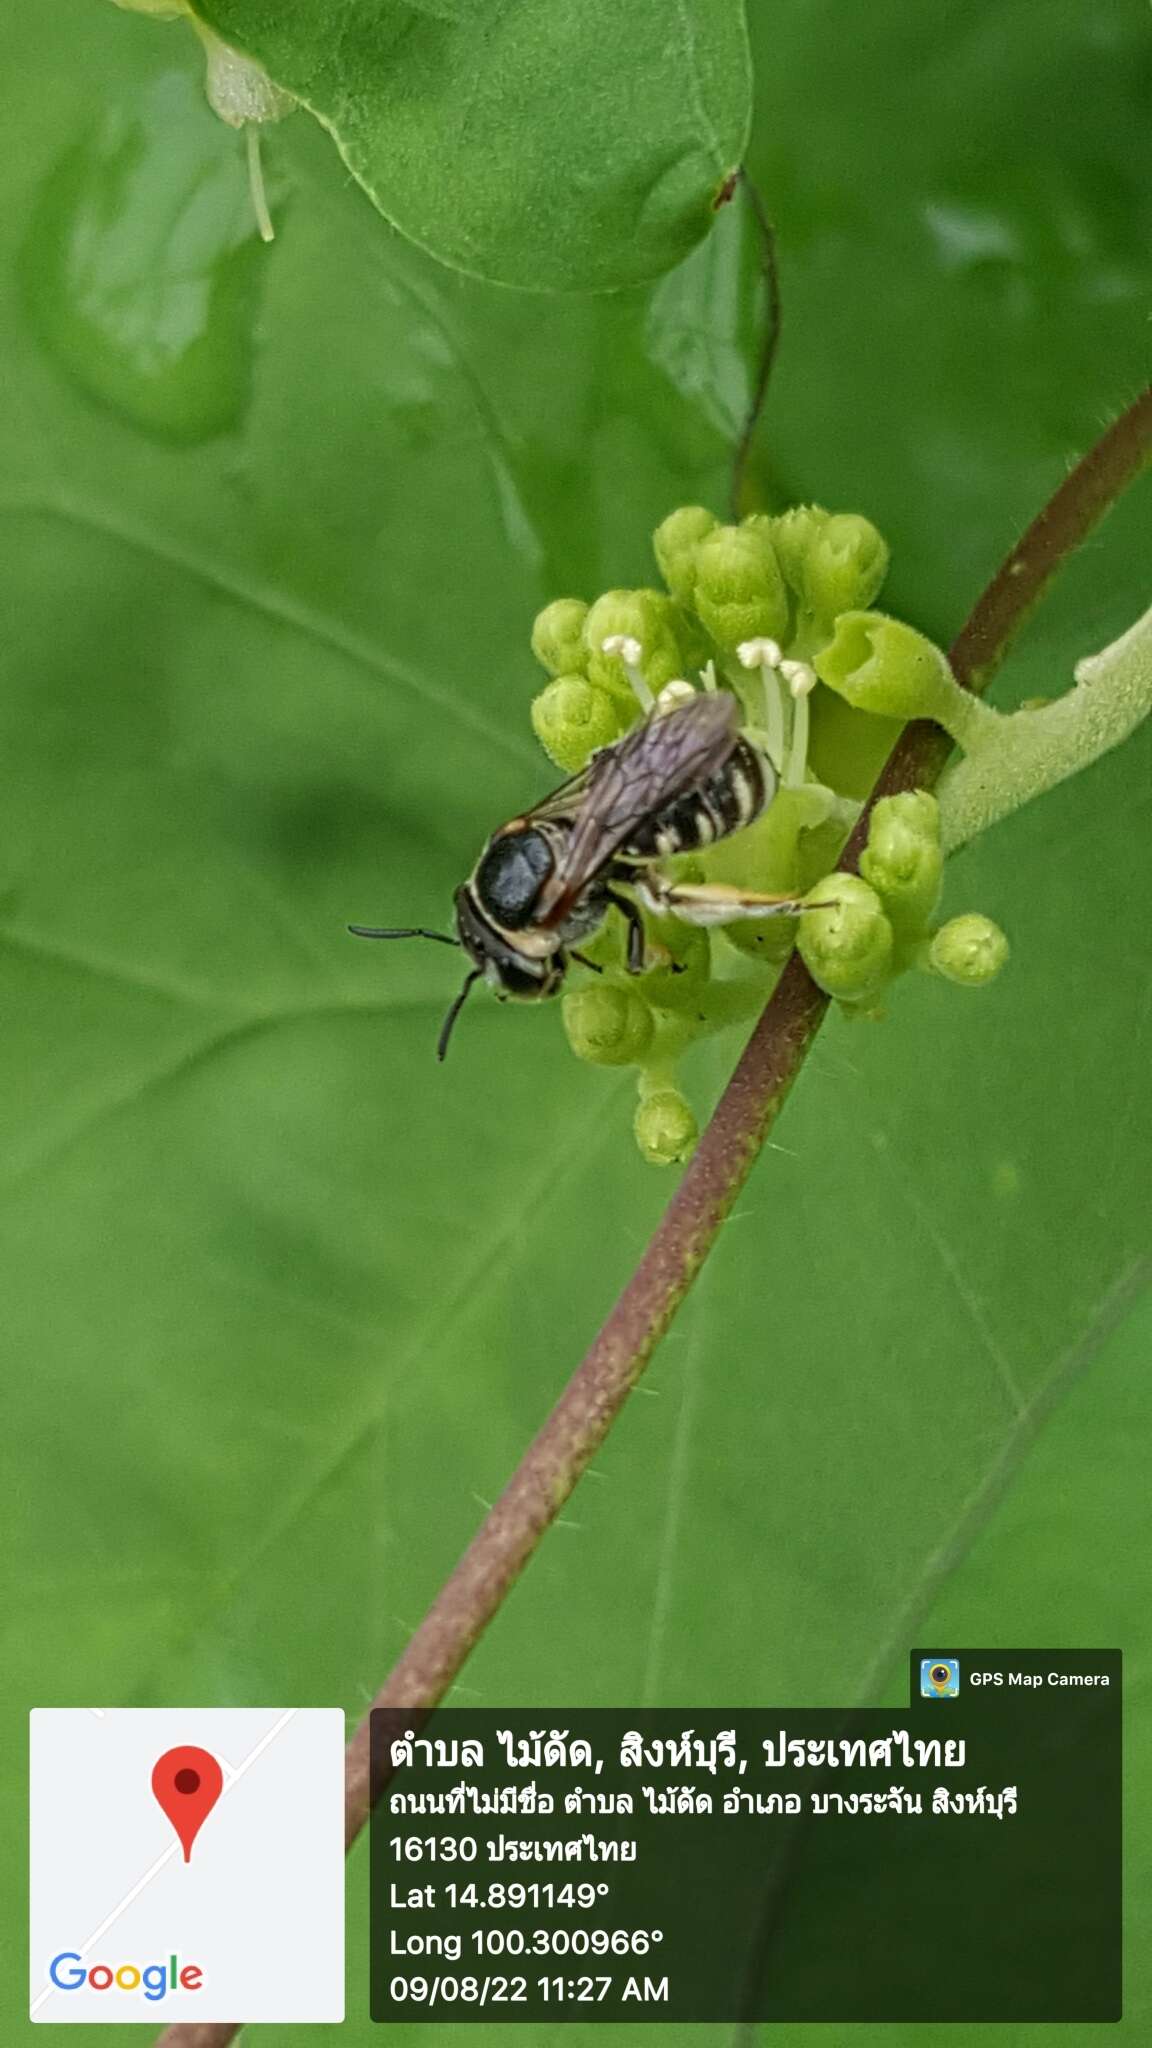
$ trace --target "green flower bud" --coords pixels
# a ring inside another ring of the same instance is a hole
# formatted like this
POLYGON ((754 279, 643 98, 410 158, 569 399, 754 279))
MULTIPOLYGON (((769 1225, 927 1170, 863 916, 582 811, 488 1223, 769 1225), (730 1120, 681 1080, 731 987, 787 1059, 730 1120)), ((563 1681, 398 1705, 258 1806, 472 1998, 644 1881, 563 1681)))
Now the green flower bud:
POLYGON ((857 709, 904 721, 917 718, 933 719, 963 744, 969 744, 974 732, 989 722, 998 723, 998 716, 955 682, 945 655, 931 641, 910 626, 876 612, 846 611, 837 620, 833 640, 813 658, 818 677, 857 709))
POLYGON ((692 602, 696 578, 696 550, 699 542, 716 528, 717 522, 713 514, 699 506, 684 506, 673 512, 658 526, 653 536, 653 548, 658 566, 673 596, 686 606, 692 602))
POLYGON ((602 979, 587 987, 569 992, 562 999, 563 1022, 572 1050, 576 1056, 594 1063, 615 1066, 633 1064, 642 1058, 653 1037, 654 1022, 651 1008, 634 987, 602 979))
POLYGON ((803 566, 805 607, 830 622, 847 610, 868 608, 883 584, 889 564, 889 548, 874 524, 859 515, 842 514, 829 517, 810 543, 803 566))
POLYGON ((928 949, 927 963, 932 970, 954 983, 971 987, 983 986, 995 979, 1007 961, 1010 949, 1008 940, 1002 929, 991 920, 979 914, 965 914, 950 920, 936 932, 928 949))
POLYGON ((690 1157, 698 1139, 698 1126, 690 1106, 679 1090, 666 1085, 642 1098, 637 1107, 633 1127, 637 1143, 644 1158, 651 1164, 666 1165, 681 1163, 690 1157))
POLYGON ((912 791, 879 800, 873 812, 867 846, 860 860, 860 873, 883 900, 884 909, 897 930, 904 936, 924 928, 935 909, 939 894, 943 867, 939 807, 935 798, 925 791, 912 791))
POLYGON ((589 677, 603 688, 617 690, 634 709, 637 700, 620 653, 605 654, 603 641, 617 635, 635 641, 641 653, 636 667, 654 696, 669 681, 682 675, 685 663, 675 630, 675 606, 665 593, 646 589, 609 591, 600 596, 590 609, 584 623, 585 658, 589 677))
POLYGON ((809 892, 809 903, 828 907, 808 909, 801 915, 798 948, 812 977, 828 994, 845 1002, 864 1002, 875 996, 891 974, 893 966, 894 934, 880 899, 867 882, 852 874, 832 873, 809 892))
POLYGON ((765 526, 717 526, 697 548, 697 586, 694 601, 697 614, 717 644, 731 653, 747 639, 783 639, 787 633, 789 604, 777 555, 765 526))
POLYGON ((770 535, 764 526, 719 526, 699 544, 696 554, 697 576, 694 599, 696 613, 721 648, 732 653, 742 642, 762 638, 786 638, 789 616, 788 594, 770 535))
POLYGON ((583 636, 584 624, 588 614, 588 606, 579 599, 561 598, 544 607, 537 615, 533 625, 531 640, 532 651, 543 667, 552 675, 571 675, 584 672, 587 666, 588 655, 583 636))
POLYGON ((762 527, 771 537, 786 582, 803 605, 807 605, 806 563, 810 552, 832 515, 817 505, 795 506, 781 515, 754 514, 743 523, 749 527, 762 527))
POLYGON ((557 677, 534 699, 530 715, 536 737, 557 766, 571 775, 582 771, 594 751, 617 740, 627 725, 616 698, 581 675, 557 677))

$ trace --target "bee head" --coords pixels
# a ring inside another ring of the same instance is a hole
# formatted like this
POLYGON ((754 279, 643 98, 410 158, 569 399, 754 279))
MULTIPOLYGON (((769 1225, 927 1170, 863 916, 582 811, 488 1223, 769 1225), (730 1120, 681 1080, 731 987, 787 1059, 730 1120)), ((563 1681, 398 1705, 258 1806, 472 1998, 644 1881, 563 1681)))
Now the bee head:
POLYGON ((437 1058, 444 1059, 455 1022, 474 984, 483 978, 501 998, 532 1002, 556 995, 563 983, 566 962, 555 935, 532 926, 533 911, 542 885, 552 867, 553 855, 544 833, 519 823, 492 838, 485 850, 470 881, 457 890, 454 900, 456 931, 454 935, 415 928, 348 927, 357 936, 380 939, 419 937, 463 948, 473 965, 446 1016, 437 1043, 437 1058))

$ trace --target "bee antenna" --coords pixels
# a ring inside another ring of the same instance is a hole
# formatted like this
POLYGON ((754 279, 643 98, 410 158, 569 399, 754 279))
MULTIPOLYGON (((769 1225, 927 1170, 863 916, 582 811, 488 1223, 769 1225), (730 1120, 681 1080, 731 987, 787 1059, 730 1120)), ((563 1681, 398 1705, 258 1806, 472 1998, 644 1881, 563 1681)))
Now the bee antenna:
POLYGON ((363 938, 391 940, 417 937, 456 947, 460 946, 460 940, 454 936, 421 928, 372 928, 351 924, 346 929, 352 934, 363 938))
POLYGON ((436 1056, 441 1063, 445 1058, 449 1042, 456 1020, 462 1009, 475 982, 482 978, 482 970, 474 969, 466 977, 462 987, 452 1004, 444 1020, 437 1043, 436 1056))

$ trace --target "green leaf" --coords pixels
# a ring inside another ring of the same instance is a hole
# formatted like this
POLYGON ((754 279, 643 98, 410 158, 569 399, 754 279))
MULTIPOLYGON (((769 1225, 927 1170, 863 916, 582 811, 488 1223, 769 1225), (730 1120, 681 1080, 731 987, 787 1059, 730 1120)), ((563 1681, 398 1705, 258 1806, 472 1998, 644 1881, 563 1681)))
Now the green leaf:
MULTIPOLYGON (((736 208, 659 288, 585 300, 529 299, 459 279, 385 232, 312 124, 290 121, 266 139, 279 239, 265 252, 242 234, 243 143, 202 109, 193 39, 84 0, 60 0, 0 26, 6 143, 0 175, 0 735, 0 1259, 3 1265, 3 1655, 12 1760, 31 1704, 339 1704, 360 1712, 627 1278, 670 1185, 634 1157, 629 1080, 572 1061, 557 1016, 474 999, 443 1071, 431 1051, 458 970, 444 949, 357 946, 346 920, 438 923, 488 831, 554 779, 529 734, 531 617, 546 599, 651 580, 646 532, 677 503, 724 505, 729 441, 749 391, 751 268, 736 208), (206 292, 201 368, 140 387, 131 372, 173 305, 178 176, 200 162, 212 204, 200 254, 253 264, 248 296, 206 292), (86 290, 41 209, 85 151, 86 290), (124 167, 135 263, 100 193, 111 123, 148 145, 124 167), (131 321, 90 324, 123 279, 131 321), (230 402, 203 407, 210 364, 230 402)), ((588 1478, 465 1672, 458 1697, 493 1703, 830 1703, 892 1697, 909 1643, 924 1636, 1124 1645, 1128 1655, 1129 1901, 1138 1928, 1152 1909, 1143 1447, 1148 1437, 1149 732, 980 840, 948 871, 945 914, 984 909, 1010 933, 1014 957, 994 988, 969 994, 916 978, 882 1025, 830 1023, 700 1286, 588 1478)), ((849 48, 831 1, 789 0, 761 19, 759 169, 780 216, 786 324, 762 453, 773 489, 874 516, 894 548, 886 605, 946 639, 1007 544, 1142 375, 1151 276, 1141 24, 1122 0, 1054 7, 1039 46, 1031 6, 874 7, 849 48)), ((1147 483, 1072 565, 1001 679, 1001 705, 1048 692, 1147 606, 1147 483)), ((1 1781, 3 1940, 21 1972, 25 1786, 14 1761, 1 1781)), ((354 1860, 348 2048, 367 2048, 359 1855, 354 1860)), ((1124 2041, 1142 2042, 1151 1994, 1147 1943, 1132 1942, 1124 2041)), ((702 1108, 737 1047, 712 1047, 694 1082, 702 1108)), ((273 2026, 268 2048, 312 2048, 316 2029, 273 2026)), ((809 2028, 776 2030, 782 2048, 823 2048, 809 2028)), ((1019 2048, 987 2026, 971 2048, 1019 2048)))
POLYGON ((47 345, 81 387, 122 411, 141 428, 178 440, 197 441, 238 426, 250 397, 251 364, 261 269, 250 200, 237 151, 224 148, 203 115, 196 90, 182 73, 165 73, 131 102, 104 107, 46 180, 37 197, 21 266, 30 309, 47 345))
POLYGON ((522 287, 564 291, 615 288, 659 275, 681 259, 710 228, 717 193, 745 150, 751 101, 747 42, 741 0, 677 0, 669 10, 630 0, 545 8, 532 0, 338 0, 195 0, 195 12, 226 41, 255 58, 330 130, 346 163, 385 218, 439 259, 467 273, 522 287))

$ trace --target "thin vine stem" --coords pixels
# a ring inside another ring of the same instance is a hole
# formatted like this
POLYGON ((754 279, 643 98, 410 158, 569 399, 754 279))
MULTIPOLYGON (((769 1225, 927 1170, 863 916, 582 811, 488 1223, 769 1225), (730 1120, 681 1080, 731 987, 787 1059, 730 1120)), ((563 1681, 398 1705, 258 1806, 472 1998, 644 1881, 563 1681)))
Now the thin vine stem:
MULTIPOLYGON (((640 1263, 551 1413, 371 1704, 424 1716, 441 1700, 601 1445, 692 1285, 783 1107, 830 1003, 793 953, 640 1263)), ((983 591, 949 652, 955 676, 963 685, 981 692, 1057 571, 1131 481, 1152 461, 1152 385, 1115 422, 1072 470, 983 591)), ((881 795, 934 785, 951 749, 946 735, 926 721, 906 727, 850 840, 841 864, 853 868, 865 844, 871 809, 881 795)), ((345 1837, 349 1848, 365 1826, 370 1811, 369 1710, 355 1730, 346 1752, 345 1837)), ((229 2048, 241 2027, 228 2023, 169 2026, 158 2038, 158 2048, 229 2048)))
POLYGON ((737 187, 743 191, 753 218, 759 243, 761 282, 765 297, 765 315, 762 341, 748 409, 732 456, 729 495, 732 520, 738 522, 748 508, 745 504, 746 477, 754 439, 764 410, 781 337, 782 307, 776 233, 763 196, 746 167, 741 167, 737 177, 737 187))

